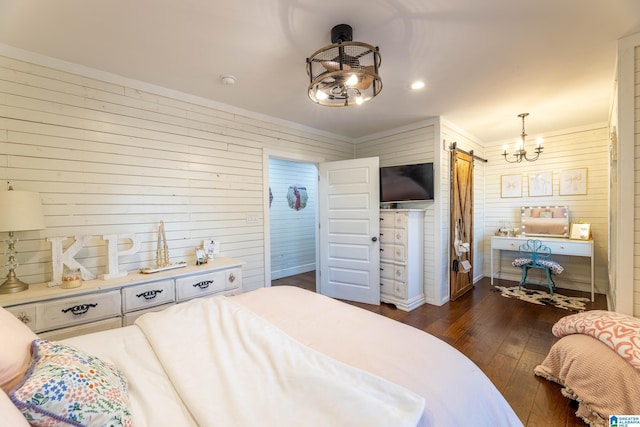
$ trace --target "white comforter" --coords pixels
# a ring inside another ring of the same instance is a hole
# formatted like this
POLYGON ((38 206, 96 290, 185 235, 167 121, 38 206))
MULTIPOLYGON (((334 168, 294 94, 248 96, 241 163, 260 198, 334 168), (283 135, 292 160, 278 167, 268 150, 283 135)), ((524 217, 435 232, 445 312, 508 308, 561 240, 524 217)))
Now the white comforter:
POLYGON ((295 426, 301 425, 326 426, 415 426, 424 411, 424 399, 411 391, 361 370, 348 366, 299 343, 243 307, 225 298, 196 299, 157 313, 151 313, 139 318, 136 324, 143 332, 179 395, 198 425, 203 426, 295 426))
MULTIPOLYGON (((288 355, 270 357, 257 355, 257 344, 248 344, 261 333, 252 334, 246 339, 225 332, 217 333, 231 339, 230 343, 214 343, 207 334, 220 330, 220 317, 212 312, 191 313, 192 302, 183 304, 168 309, 174 312, 173 319, 160 317, 152 313, 144 315, 136 325, 67 339, 67 343, 112 362, 123 372, 128 381, 134 427, 197 427, 201 425, 242 426, 241 422, 225 423, 229 418, 228 409, 239 415, 250 425, 262 426, 266 415, 290 419, 294 425, 337 425, 331 414, 323 420, 311 422, 306 410, 297 408, 298 403, 342 410, 348 407, 354 426, 368 425, 370 419, 384 425, 386 421, 379 420, 367 400, 384 399, 387 389, 391 398, 406 396, 402 390, 376 376, 417 393, 426 403, 418 423, 419 427, 458 426, 522 426, 521 422, 497 389, 475 364, 454 348, 435 337, 414 328, 359 308, 301 289, 284 286, 261 289, 231 297, 231 313, 244 312, 237 317, 267 319, 260 326, 268 336, 286 335, 283 341, 285 349, 297 347, 289 341, 301 342, 307 349, 302 351, 324 366, 327 357, 338 361, 331 379, 349 378, 335 383, 303 361, 290 361, 282 368, 271 366, 271 359, 287 360, 288 355), (223 349, 215 362, 200 361, 204 352, 214 352, 223 349), (153 323, 154 337, 147 337, 140 327, 142 323, 153 323), (364 389, 349 383, 354 376, 365 379, 364 389), (311 387, 310 382, 299 380, 313 376, 325 382, 311 387), (296 381, 282 369, 299 367, 296 381), (282 398, 271 398, 269 390, 274 385, 282 398), (233 352, 243 347, 251 351, 240 357, 233 352), (242 387, 235 383, 238 377, 249 383, 242 387), (310 389, 293 391, 293 383, 310 389), (179 352, 175 359, 160 353, 179 352), (224 391, 230 384, 233 396, 224 391), (346 364, 356 370, 345 369, 346 364)), ((380 405, 384 413, 392 409, 386 405, 380 405)), ((402 425, 395 419, 389 426, 402 425)), ((315 415, 317 407, 309 409, 315 415)))

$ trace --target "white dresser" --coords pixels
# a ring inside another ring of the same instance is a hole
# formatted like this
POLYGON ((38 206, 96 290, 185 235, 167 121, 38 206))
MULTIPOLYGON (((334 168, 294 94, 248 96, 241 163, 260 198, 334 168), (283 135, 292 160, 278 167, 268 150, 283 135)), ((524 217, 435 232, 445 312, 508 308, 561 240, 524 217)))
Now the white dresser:
POLYGON ((423 283, 423 247, 424 211, 419 209, 381 209, 380 214, 380 263, 381 301, 393 304, 399 309, 409 311, 425 303, 425 299, 423 283))
POLYGON ((231 258, 219 258, 199 266, 190 266, 149 274, 130 272, 128 276, 114 279, 85 281, 79 288, 67 289, 39 284, 31 285, 27 291, 12 294, 0 295, 0 305, 20 319, 42 338, 56 340, 67 338, 72 336, 131 325, 138 317, 147 312, 161 310, 173 304, 182 302, 195 298, 221 294, 230 295, 242 292, 242 267, 244 261, 231 258))

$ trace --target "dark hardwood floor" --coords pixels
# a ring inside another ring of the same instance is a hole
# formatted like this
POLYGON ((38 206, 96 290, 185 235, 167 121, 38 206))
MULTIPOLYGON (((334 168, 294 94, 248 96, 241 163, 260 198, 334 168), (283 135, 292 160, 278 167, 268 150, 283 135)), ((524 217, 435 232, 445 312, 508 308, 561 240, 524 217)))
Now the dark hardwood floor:
MULTIPOLYGON (((584 422, 574 415, 577 408, 573 401, 562 396, 560 386, 533 375, 533 368, 543 361, 550 348, 558 340, 551 333, 552 325, 562 317, 572 313, 555 307, 537 305, 503 297, 492 289, 489 279, 485 278, 476 283, 474 289, 458 299, 442 306, 424 305, 408 313, 387 304, 377 306, 344 301, 351 304, 413 326, 440 338, 459 350, 477 364, 490 379, 510 404, 525 426, 529 427, 546 426, 586 426, 584 422)), ((316 291, 315 271, 273 281, 271 285, 290 285, 316 291)), ((595 303, 587 303, 587 309, 607 309, 605 295, 596 295, 595 303)), ((562 294, 589 297, 586 293, 559 289, 562 294)), ((506 286, 518 285, 514 282, 494 280, 495 284, 506 286)))

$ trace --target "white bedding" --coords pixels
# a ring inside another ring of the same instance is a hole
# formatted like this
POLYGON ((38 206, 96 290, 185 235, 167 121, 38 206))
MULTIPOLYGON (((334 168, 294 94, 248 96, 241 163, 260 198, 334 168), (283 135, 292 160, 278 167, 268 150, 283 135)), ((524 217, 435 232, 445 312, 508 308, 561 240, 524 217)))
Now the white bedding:
MULTIPOLYGON (((243 306, 272 324, 300 343, 341 362, 387 380, 422 396, 427 404, 417 426, 470 425, 522 426, 522 424, 499 392, 475 364, 448 344, 419 330, 358 308, 303 290, 287 287, 276 287, 257 290, 230 298, 235 303, 243 306)), ((65 340, 70 344, 114 362, 128 378, 135 426, 176 426, 207 425, 200 418, 211 417, 210 423, 219 425, 225 405, 215 414, 204 414, 215 399, 208 397, 206 387, 222 385, 210 371, 199 376, 201 384, 192 386, 184 379, 173 382, 168 378, 179 376, 180 366, 171 361, 164 368, 160 362, 164 356, 157 358, 138 325, 65 340), (191 395, 193 390, 200 390, 200 401, 191 395)), ((184 343, 173 345, 162 340, 166 352, 183 351, 182 359, 193 375, 198 372, 193 353, 201 351, 196 347, 184 347, 184 343)), ((251 412, 250 405, 266 394, 258 390, 242 392, 235 390, 247 405, 244 409, 251 412)), ((228 386, 243 368, 228 366, 217 372, 225 377, 228 386)), ((150 313, 138 319, 141 324, 156 323, 150 313)), ((353 411, 359 421, 351 425, 363 425, 364 414, 353 411)), ((303 415, 295 413, 296 425, 308 419, 303 415)), ((187 310, 183 315, 188 316, 189 302, 174 308, 187 310)), ((287 389, 283 398, 295 397, 293 392, 287 389)), ((223 357, 218 363, 226 366, 229 361, 223 357)), ((305 356, 318 353, 301 350, 305 356)), ((318 355, 319 360, 325 360, 324 356, 318 355)), ((321 399, 308 399, 318 403, 321 399)), ((216 346, 208 346, 213 352, 216 346)), ((237 423, 229 425, 252 425, 237 423)), ((215 392, 224 394, 222 389, 215 392)))

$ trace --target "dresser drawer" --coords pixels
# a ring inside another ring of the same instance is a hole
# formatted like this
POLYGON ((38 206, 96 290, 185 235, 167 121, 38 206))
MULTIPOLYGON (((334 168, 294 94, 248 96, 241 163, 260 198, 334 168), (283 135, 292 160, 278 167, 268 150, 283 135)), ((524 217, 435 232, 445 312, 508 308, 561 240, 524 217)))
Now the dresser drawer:
POLYGON ((391 211, 391 212, 380 211, 380 226, 382 227, 386 227, 390 228, 394 227, 395 217, 395 212, 391 211))
POLYGON ((169 279, 160 281, 133 286, 122 289, 123 312, 127 312, 139 310, 169 303, 175 302, 175 288, 173 279, 169 279))
POLYGON ((406 246, 387 244, 381 244, 380 247, 381 251, 380 256, 381 260, 387 260, 393 262, 406 262, 406 246))
POLYGON ((36 331, 45 331, 78 324, 91 322, 107 318, 121 315, 121 295, 119 290, 108 292, 74 297, 40 303, 36 303, 36 331))
POLYGON ((25 304, 23 305, 14 306, 10 307, 5 307, 6 310, 11 313, 16 317, 23 323, 29 327, 32 331, 36 330, 36 304, 25 304))
POLYGON ((395 228, 406 229, 407 227, 407 217, 408 216, 403 213, 396 213, 394 216, 394 226, 395 228))
POLYGON ((384 263, 380 263, 381 268, 380 275, 383 278, 399 281, 406 281, 406 267, 401 265, 390 264, 384 263))
POLYGON ((176 295, 178 301, 183 301, 194 298, 208 295, 223 291, 225 290, 227 280, 226 275, 227 271, 219 271, 210 273, 176 279, 176 295))
POLYGON ((406 246, 407 242, 406 233, 406 229, 388 228, 380 228, 380 242, 386 244, 394 244, 406 246))
POLYGON ((381 296, 393 296, 394 290, 394 281, 390 279, 386 279, 381 277, 380 279, 381 291, 381 296))
POLYGON ((391 279, 381 278, 381 296, 385 296, 398 298, 405 299, 407 298, 407 286, 405 282, 399 282, 391 279))
POLYGON ((241 288, 242 282, 242 270, 239 268, 232 269, 224 271, 226 277, 225 282, 225 290, 237 289, 241 288))
POLYGON ((394 286, 393 290, 394 296, 399 297, 397 298, 405 299, 408 297, 407 292, 407 287, 406 282, 394 282, 394 286))
POLYGON ((60 340, 76 336, 81 335, 119 328, 122 326, 122 317, 115 317, 108 319, 94 322, 60 329, 55 330, 38 334, 39 338, 50 340, 60 340))
POLYGON ((137 311, 124 314, 123 319, 123 326, 129 326, 134 324, 135 320, 144 314, 152 312, 162 311, 163 310, 174 305, 173 303, 162 305, 156 306, 146 309, 137 311))

